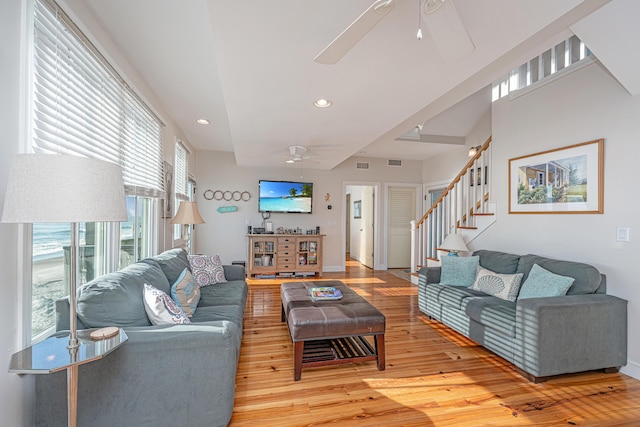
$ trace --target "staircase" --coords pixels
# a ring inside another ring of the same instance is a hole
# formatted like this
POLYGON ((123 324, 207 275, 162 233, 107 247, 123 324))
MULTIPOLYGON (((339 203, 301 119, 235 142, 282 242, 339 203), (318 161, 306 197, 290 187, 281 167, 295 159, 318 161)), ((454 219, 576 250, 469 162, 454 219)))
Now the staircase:
POLYGON ((445 252, 437 248, 449 233, 460 233, 467 244, 472 241, 496 221, 495 216, 495 205, 490 202, 489 185, 491 181, 491 136, 477 151, 474 155, 436 201, 418 221, 411 221, 411 264, 412 282, 417 282, 416 270, 424 266, 439 265, 440 256, 445 252))

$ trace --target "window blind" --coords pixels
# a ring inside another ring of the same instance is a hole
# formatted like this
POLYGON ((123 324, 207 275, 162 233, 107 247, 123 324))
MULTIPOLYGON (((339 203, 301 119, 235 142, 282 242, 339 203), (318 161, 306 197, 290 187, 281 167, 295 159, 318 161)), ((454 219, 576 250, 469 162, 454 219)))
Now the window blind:
POLYGON ((127 194, 156 197, 164 196, 164 183, 162 169, 162 123, 140 99, 79 29, 53 0, 36 0, 34 6, 33 109, 33 142, 35 151, 78 155, 110 161, 121 165, 127 194))
POLYGON ((187 152, 185 147, 178 141, 175 145, 175 192, 176 198, 183 200, 189 200, 188 191, 188 175, 187 152))

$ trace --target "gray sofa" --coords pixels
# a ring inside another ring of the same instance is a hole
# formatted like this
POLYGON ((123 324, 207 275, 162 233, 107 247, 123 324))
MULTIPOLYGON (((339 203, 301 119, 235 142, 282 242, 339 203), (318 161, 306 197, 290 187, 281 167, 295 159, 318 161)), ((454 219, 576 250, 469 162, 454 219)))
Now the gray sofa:
MULTIPOLYGON (((77 422, 78 426, 168 426, 172 425, 197 426, 224 426, 229 423, 234 406, 235 379, 242 336, 242 325, 248 289, 243 266, 223 266, 227 282, 201 288, 201 298, 191 324, 151 326, 142 301, 142 288, 146 282, 167 293, 184 268, 190 268, 186 252, 181 249, 174 249, 96 279, 78 289, 78 329, 111 326, 121 326, 128 336, 128 341, 101 360, 79 366, 78 407, 77 422)), ((67 426, 66 373, 62 372, 36 376, 36 426, 67 426)), ((56 302, 57 331, 69 330, 69 302, 66 298, 56 302)))
POLYGON ((523 273, 523 284, 532 267, 536 264, 558 275, 574 277, 575 281, 564 296, 520 299, 510 302, 468 287, 440 285, 441 267, 422 268, 419 272, 418 302, 420 311, 441 322, 514 364, 520 373, 533 382, 543 381, 554 375, 602 369, 608 372, 615 372, 627 362, 627 301, 610 295, 606 295, 606 277, 594 267, 586 264, 545 258, 535 255, 515 255, 496 251, 480 250, 472 254, 479 256, 480 267, 502 274, 523 273))

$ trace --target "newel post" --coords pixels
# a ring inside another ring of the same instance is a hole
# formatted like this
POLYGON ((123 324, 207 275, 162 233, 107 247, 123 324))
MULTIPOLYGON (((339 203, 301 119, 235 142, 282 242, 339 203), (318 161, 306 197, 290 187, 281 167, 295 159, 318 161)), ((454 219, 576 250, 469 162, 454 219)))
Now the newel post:
POLYGON ((417 249, 416 245, 417 239, 417 232, 416 223, 415 219, 410 221, 411 227, 411 264, 410 269, 411 273, 415 273, 417 270, 417 249))

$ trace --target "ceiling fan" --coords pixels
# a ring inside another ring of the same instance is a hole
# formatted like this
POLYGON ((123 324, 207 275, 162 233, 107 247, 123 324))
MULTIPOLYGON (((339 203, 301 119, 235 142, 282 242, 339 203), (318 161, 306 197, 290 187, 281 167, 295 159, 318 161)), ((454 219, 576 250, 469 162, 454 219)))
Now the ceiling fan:
POLYGON ((291 145, 288 147, 289 151, 289 156, 287 156, 285 162, 289 164, 302 163, 300 162, 306 161, 312 157, 308 152, 308 150, 306 147, 299 145, 291 145))
MULTIPOLYGON (((419 7, 419 22, 423 18, 436 46, 446 60, 458 59, 467 55, 475 50, 475 46, 461 20, 452 0, 417 0, 419 7)), ((377 0, 367 9, 318 55, 313 60, 318 63, 329 65, 335 64, 395 8, 396 0, 377 0)))

